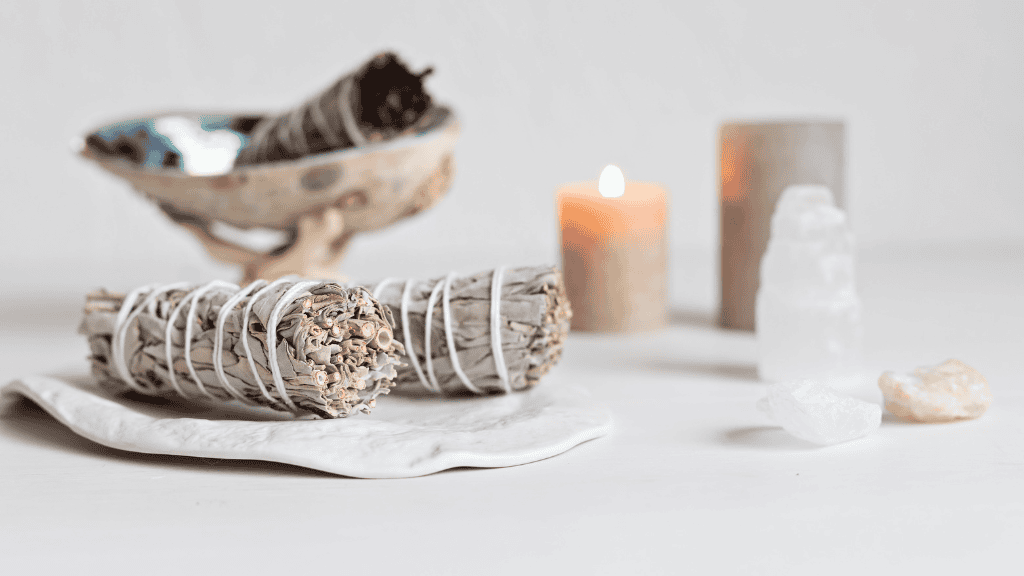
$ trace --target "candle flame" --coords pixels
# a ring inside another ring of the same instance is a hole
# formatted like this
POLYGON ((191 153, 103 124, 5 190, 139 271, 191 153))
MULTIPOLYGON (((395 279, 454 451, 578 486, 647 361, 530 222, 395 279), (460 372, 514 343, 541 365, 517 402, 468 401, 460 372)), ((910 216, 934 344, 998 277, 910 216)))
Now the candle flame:
POLYGON ((609 198, 620 197, 624 195, 625 185, 623 173, 619 168, 613 165, 608 165, 603 170, 600 176, 598 188, 600 193, 603 197, 609 198))

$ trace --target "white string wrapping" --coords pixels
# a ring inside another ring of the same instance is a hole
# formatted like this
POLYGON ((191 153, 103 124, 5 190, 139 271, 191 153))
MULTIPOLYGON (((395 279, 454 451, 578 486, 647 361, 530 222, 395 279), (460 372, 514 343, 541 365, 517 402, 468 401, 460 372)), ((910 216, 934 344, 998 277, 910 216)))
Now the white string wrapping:
MULTIPOLYGON (((441 388, 433 371, 431 339, 432 323, 432 317, 435 304, 438 296, 443 286, 444 281, 442 279, 433 289, 428 299, 425 317, 425 329, 424 346, 427 370, 426 371, 431 383, 432 389, 436 392, 441 393, 441 388)), ((447 330, 447 324, 445 326, 447 330)))
MULTIPOLYGON (((214 336, 213 361, 216 378, 228 393, 240 401, 253 403, 231 384, 224 370, 223 355, 225 324, 230 311, 255 290, 243 309, 240 337, 248 364, 263 397, 273 404, 294 411, 300 410, 287 394, 277 355, 277 326, 284 310, 303 292, 321 283, 316 281, 296 282, 288 276, 269 283, 259 279, 244 288, 226 282, 214 281, 192 289, 170 312, 165 330, 165 351, 170 385, 183 397, 188 397, 178 383, 173 365, 172 339, 175 321, 188 302, 184 335, 184 357, 188 372, 202 394, 215 398, 203 385, 191 361, 191 342, 199 298, 211 290, 221 289, 235 292, 221 307, 218 313, 214 336), (259 374, 249 341, 249 325, 254 305, 282 285, 292 282, 277 298, 266 325, 268 362, 277 397, 272 394, 259 374)), ((453 370, 464 386, 474 393, 481 394, 485 391, 474 385, 461 368, 456 349, 450 307, 451 285, 457 274, 451 272, 434 286, 428 299, 425 316, 424 339, 424 369, 413 346, 409 321, 409 309, 413 279, 404 281, 400 304, 404 343, 413 367, 421 383, 429 392, 441 393, 441 387, 434 372, 431 345, 433 312, 440 296, 445 337, 453 370)), ((146 388, 131 375, 125 358, 128 327, 147 306, 152 306, 160 294, 190 287, 188 283, 175 283, 162 286, 152 285, 137 288, 126 296, 116 318, 111 347, 111 358, 115 369, 124 382, 137 392, 146 393, 146 388), (145 291, 150 291, 136 308, 135 303, 145 291)), ((491 348, 497 373, 506 394, 512 391, 502 347, 500 305, 505 267, 497 267, 492 274, 490 313, 491 348)), ((378 299, 386 285, 397 282, 395 278, 386 278, 373 287, 372 296, 378 299)))
POLYGON ((125 352, 123 343, 129 322, 145 307, 146 302, 139 306, 139 310, 130 316, 132 306, 142 292, 154 289, 156 285, 150 285, 137 288, 126 295, 124 302, 115 321, 115 329, 112 336, 111 349, 111 360, 118 374, 136 392, 144 393, 144 389, 131 378, 124 358, 125 352))
MULTIPOLYGON (((216 399, 202 383, 191 361, 191 345, 193 328, 196 318, 196 305, 201 297, 209 291, 219 289, 235 292, 221 307, 216 322, 213 357, 214 371, 218 380, 233 397, 246 403, 255 404, 230 384, 223 366, 224 335, 227 316, 234 307, 257 288, 261 287, 247 302, 243 312, 240 337, 250 369, 262 394, 270 403, 296 411, 300 410, 287 395, 276 352, 277 338, 277 325, 284 310, 300 293, 320 282, 294 282, 286 277, 268 284, 261 280, 242 288, 230 283, 215 281, 191 289, 169 313, 165 330, 165 357, 170 385, 182 397, 189 397, 178 381, 174 368, 173 340, 174 324, 184 308, 189 307, 184 332, 184 358, 189 375, 203 395, 216 399), (274 398, 261 378, 253 358, 248 329, 254 305, 280 285, 293 282, 277 299, 267 324, 268 342, 268 361, 279 398, 274 398)), ((151 285, 135 289, 126 296, 116 317, 112 338, 111 358, 115 369, 123 381, 136 392, 147 393, 146 389, 129 371, 125 357, 127 329, 143 310, 154 303, 159 295, 175 290, 189 289, 191 285, 183 282, 163 286, 151 285), (135 306, 136 301, 148 290, 148 294, 141 304, 135 306)))
POLYGON ((300 293, 321 283, 317 281, 297 282, 280 297, 270 315, 267 327, 267 341, 268 353, 274 357, 275 361, 268 362, 270 366, 274 383, 280 397, 288 407, 294 411, 299 410, 287 393, 280 369, 280 359, 278 358, 276 337, 277 325, 284 308, 291 303, 300 293))
MULTIPOLYGON (((305 112, 305 106, 298 109, 292 110, 289 114, 286 122, 282 123, 281 128, 285 137, 281 139, 290 145, 294 145, 297 153, 301 156, 309 154, 309 148, 304 136, 303 123, 305 112)), ((315 105, 310 107, 315 109, 315 105)))
MULTIPOLYGON (((413 282, 413 279, 408 279, 405 283, 401 299, 400 313, 403 329, 403 338, 405 346, 413 367, 423 386, 429 391, 433 391, 424 374, 419 362, 418 357, 412 344, 411 334, 411 330, 409 330, 408 303, 413 282)), ((429 358, 429 349, 427 355, 429 358)))
MULTIPOLYGON (((450 307, 450 288, 456 274, 452 272, 434 286, 428 299, 424 321, 424 369, 413 346, 409 321, 409 307, 414 279, 407 279, 404 283, 401 297, 399 314, 402 323, 404 344, 413 368, 421 384, 426 390, 437 393, 441 393, 441 387, 434 373, 431 347, 433 311, 440 295, 446 342, 454 371, 466 388, 478 394, 484 394, 483 390, 473 384, 462 369, 456 354, 450 307)), ((491 347, 498 376, 506 393, 512 392, 507 366, 504 359, 502 346, 500 304, 505 267, 498 267, 493 271, 491 289, 490 318, 491 347)), ((385 286, 398 280, 391 278, 386 278, 377 283, 372 292, 373 298, 379 298, 385 286)))
POLYGON ((511 393, 511 386, 506 363, 504 359, 502 345, 500 315, 501 293, 504 271, 504 267, 497 267, 494 271, 492 278, 491 295, 490 323, 492 351, 496 370, 506 393, 511 393))
MULTIPOLYGON (((292 110, 283 119, 276 122, 271 130, 272 134, 288 154, 301 157, 311 153, 304 126, 307 109, 314 126, 332 148, 339 146, 343 143, 339 136, 332 128, 320 105, 326 93, 321 93, 302 106, 292 110)), ((344 130, 355 146, 364 146, 369 142, 360 130, 352 108, 350 95, 355 81, 349 76, 343 82, 338 92, 337 102, 344 130)), ((255 156, 260 157, 270 152, 267 148, 272 139, 268 138, 261 138, 256 141, 255 156)))
POLYGON ((340 146, 342 142, 330 127, 329 123, 321 108, 317 105, 313 105, 309 107, 310 111, 311 119, 318 131, 332 148, 340 146))
MULTIPOLYGON (((257 280, 242 289, 223 304, 219 310, 216 322, 213 356, 214 372, 222 386, 236 399, 246 403, 252 402, 247 398, 230 383, 224 370, 223 359, 224 328, 229 314, 243 299, 259 286, 264 285, 265 281, 257 280)), ((244 332, 239 338, 245 338, 244 332)))
POLYGON ((374 288, 372 292, 372 297, 375 299, 379 299, 380 295, 383 291, 384 287, 389 284, 396 281, 396 279, 388 277, 378 282, 374 288))
MULTIPOLYGON (((191 295, 197 291, 202 292, 204 287, 194 287, 189 293, 184 296, 172 310, 168 317, 165 329, 165 359, 167 363, 169 381, 171 385, 180 396, 186 398, 190 397, 178 383, 173 364, 174 359, 173 354, 173 347, 172 334, 174 329, 174 325, 178 316, 191 295)), ((184 343, 186 347, 189 345, 187 339, 184 343)), ((186 365, 189 363, 190 359, 186 357, 186 365)), ((185 327, 187 332, 188 326, 185 327)))
POLYGON ((118 373, 124 382, 137 392, 145 394, 147 389, 136 381, 129 371, 125 357, 126 336, 129 325, 145 308, 153 303, 160 294, 176 289, 183 289, 189 285, 185 283, 177 283, 165 286, 161 288, 155 284, 138 288, 129 293, 122 304, 115 322, 115 327, 111 344, 112 360, 118 373), (132 307, 140 294, 147 290, 152 290, 144 301, 133 312, 132 307))
MULTIPOLYGON (((251 350, 249 343, 249 317, 254 304, 265 294, 289 280, 285 277, 277 280, 268 284, 262 288, 249 300, 243 312, 243 321, 241 338, 251 372, 253 375, 263 396, 274 405, 280 405, 283 403, 276 399, 270 394, 262 380, 257 369, 251 350)), ((270 363, 270 352, 268 352, 268 363, 270 363)))
POLYGON ((165 331, 165 359, 168 363, 167 367, 169 380, 172 386, 181 396, 186 397, 186 395, 177 383, 174 367, 173 366, 171 333, 173 329, 173 325, 185 299, 184 297, 172 310, 167 321, 165 331))
MULTIPOLYGON (((192 336, 196 319, 196 310, 199 297, 212 290, 220 288, 235 291, 240 291, 239 286, 229 283, 215 280, 194 291, 190 299, 188 311, 186 314, 186 324, 184 336, 184 354, 186 366, 189 374, 196 384, 201 393, 214 400, 218 399, 206 389, 195 370, 191 357, 191 350, 192 336)), ((173 360, 169 355, 167 360, 169 367, 173 360)))
POLYGON ((338 105, 346 132, 352 141, 357 146, 362 146, 368 143, 364 135, 360 131, 352 110, 350 95, 353 84, 353 79, 349 77, 345 79, 338 97, 339 101, 338 105))
POLYGON ((480 395, 484 392, 476 387, 462 370, 458 357, 455 346, 454 336, 451 327, 450 300, 450 292, 451 284, 455 277, 455 272, 450 272, 444 282, 442 306, 446 340, 449 350, 449 354, 453 369, 464 385, 470 390, 480 395))

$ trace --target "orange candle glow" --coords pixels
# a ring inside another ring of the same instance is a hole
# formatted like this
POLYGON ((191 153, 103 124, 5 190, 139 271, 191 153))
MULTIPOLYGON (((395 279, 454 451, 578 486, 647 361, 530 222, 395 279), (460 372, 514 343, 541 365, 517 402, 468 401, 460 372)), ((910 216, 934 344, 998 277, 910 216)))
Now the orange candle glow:
POLYGON ((667 287, 665 226, 667 215, 667 195, 665 189, 655 184, 625 181, 620 170, 614 166, 607 166, 598 181, 568 184, 558 190, 557 197, 564 271, 566 287, 573 310, 572 329, 587 331, 638 331, 654 329, 665 325, 667 317, 667 287))

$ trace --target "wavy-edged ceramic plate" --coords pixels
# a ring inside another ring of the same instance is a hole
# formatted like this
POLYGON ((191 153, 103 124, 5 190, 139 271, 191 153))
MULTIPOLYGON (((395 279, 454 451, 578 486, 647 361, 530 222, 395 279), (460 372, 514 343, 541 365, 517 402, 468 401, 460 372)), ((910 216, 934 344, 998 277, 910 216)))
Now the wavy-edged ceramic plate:
POLYGON ((0 389, 0 398, 9 400, 20 395, 29 398, 78 435, 116 449, 145 453, 231 459, 254 459, 285 463, 351 477, 370 478, 397 478, 421 476, 456 467, 501 467, 525 464, 558 455, 579 444, 609 433, 612 423, 609 412, 591 398, 586 390, 576 386, 542 385, 526 392, 500 396, 441 399, 392 396, 384 398, 373 414, 335 420, 306 420, 240 404, 223 408, 187 406, 173 402, 113 396, 95 386, 88 377, 31 376, 15 380, 0 389))

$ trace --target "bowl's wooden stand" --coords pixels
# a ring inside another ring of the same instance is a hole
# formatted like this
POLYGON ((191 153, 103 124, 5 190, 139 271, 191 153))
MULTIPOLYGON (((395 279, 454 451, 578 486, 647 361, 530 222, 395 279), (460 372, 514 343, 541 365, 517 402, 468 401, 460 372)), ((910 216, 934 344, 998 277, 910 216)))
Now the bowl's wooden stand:
POLYGON ((242 286, 258 279, 273 280, 285 275, 296 274, 304 278, 330 280, 347 280, 337 270, 355 231, 346 231, 343 211, 336 207, 329 207, 320 211, 301 215, 291 231, 291 240, 283 246, 270 252, 261 252, 237 245, 217 237, 211 231, 211 222, 203 218, 178 212, 162 204, 161 209, 173 220, 196 236, 211 256, 220 261, 241 266, 243 270, 242 286))

